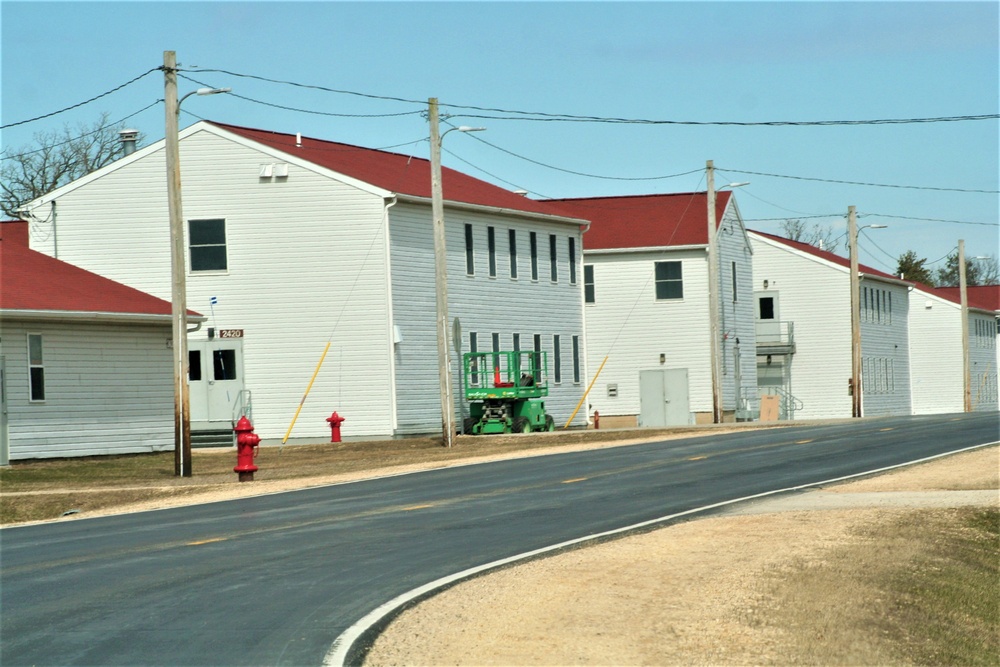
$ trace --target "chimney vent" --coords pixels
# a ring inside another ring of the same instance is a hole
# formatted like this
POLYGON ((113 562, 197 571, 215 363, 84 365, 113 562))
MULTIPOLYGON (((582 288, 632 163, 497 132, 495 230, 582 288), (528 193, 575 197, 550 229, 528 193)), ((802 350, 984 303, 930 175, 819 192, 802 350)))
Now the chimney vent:
POLYGON ((136 144, 139 132, 138 130, 132 129, 124 129, 119 132, 120 140, 123 146, 123 155, 126 156, 133 154, 136 150, 136 144))

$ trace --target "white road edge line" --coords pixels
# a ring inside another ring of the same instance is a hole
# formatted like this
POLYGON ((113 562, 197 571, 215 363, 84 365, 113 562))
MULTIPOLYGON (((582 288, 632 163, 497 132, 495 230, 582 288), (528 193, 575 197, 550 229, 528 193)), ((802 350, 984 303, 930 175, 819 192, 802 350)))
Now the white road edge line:
POLYGON ((995 441, 881 468, 831 479, 761 493, 708 505, 623 527, 555 544, 475 567, 441 578, 400 595, 374 609, 345 630, 333 643, 323 662, 323 667, 345 667, 352 645, 371 628, 398 608, 433 591, 483 572, 549 552, 586 542, 661 523, 677 518, 745 501, 880 473, 980 448, 998 445, 1000 441, 995 441))

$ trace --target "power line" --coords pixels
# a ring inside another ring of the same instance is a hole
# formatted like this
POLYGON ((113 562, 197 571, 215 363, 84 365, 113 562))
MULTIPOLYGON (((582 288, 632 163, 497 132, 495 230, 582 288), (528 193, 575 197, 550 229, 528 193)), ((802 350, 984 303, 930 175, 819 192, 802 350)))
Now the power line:
MULTIPOLYGON (((836 126, 902 124, 978 121, 1000 118, 1000 114, 985 114, 916 118, 855 120, 789 121, 706 121, 664 120, 595 116, 506 109, 441 102, 440 107, 445 108, 515 115, 506 117, 491 115, 461 114, 462 117, 501 120, 514 120, 544 122, 588 122, 618 124, 718 126, 836 126)), ((212 72, 284 85, 373 99, 423 105, 427 101, 353 91, 235 72, 228 70, 207 68, 187 71, 212 72)))
POLYGON ((862 213, 859 217, 867 217, 892 218, 907 220, 917 221, 972 225, 999 227, 1000 223, 995 223, 979 222, 955 220, 913 217, 898 215, 894 215, 875 213, 862 213))
POLYGON ((158 67, 150 70, 112 89, 84 101, 56 111, 29 119, 0 126, 0 129, 5 129, 33 122, 54 116, 85 105, 118 91, 154 72, 162 69, 158 67))
MULTIPOLYGON (((379 118, 396 117, 419 114, 423 112, 419 110, 404 112, 381 114, 352 114, 328 112, 294 107, 268 102, 231 92, 229 91, 228 96, 265 106, 290 111, 308 114, 332 117, 363 118, 379 118)), ((208 84, 182 74, 178 74, 179 77, 202 86, 208 86, 208 84)))
MULTIPOLYGON (((701 168, 681 173, 660 176, 644 177, 621 177, 593 174, 581 172, 559 167, 538 161, 516 153, 487 141, 478 136, 469 134, 471 138, 497 150, 517 158, 542 167, 573 175, 604 180, 629 181, 643 181, 664 180, 684 176, 703 171, 701 168)), ((454 128, 458 127, 448 121, 444 122, 454 128)))
POLYGON ((157 105, 165 100, 159 99, 154 102, 139 110, 114 122, 108 123, 93 131, 73 137, 65 141, 38 149, 21 153, 11 155, 3 156, 3 159, 14 159, 24 157, 47 150, 71 143, 74 141, 97 134, 109 128, 123 123, 133 117, 140 114, 157 105))
POLYGON ((816 178, 812 177, 794 176, 726 168, 723 170, 735 173, 788 179, 840 184, 857 185, 875 187, 939 191, 971 193, 1000 194, 1000 190, 967 189, 890 184, 886 184, 840 180, 816 178))

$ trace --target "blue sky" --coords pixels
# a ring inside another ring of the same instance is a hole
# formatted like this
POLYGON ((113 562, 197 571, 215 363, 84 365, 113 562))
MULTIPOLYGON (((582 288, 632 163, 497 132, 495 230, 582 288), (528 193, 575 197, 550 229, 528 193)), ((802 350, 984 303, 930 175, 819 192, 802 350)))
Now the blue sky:
MULTIPOLYGON (((861 223, 890 225, 861 233, 861 261, 891 271, 898 255, 910 248, 931 262, 943 258, 963 237, 968 256, 998 254, 999 124, 997 119, 946 123, 791 127, 757 126, 626 125, 471 118, 447 104, 630 119, 755 122, 895 119, 998 114, 1000 81, 999 3, 651 2, 529 3, 313 2, 3 2, 0 6, 2 125, 13 124, 79 104, 163 64, 163 50, 176 50, 186 77, 267 103, 339 116, 285 110, 228 96, 192 97, 185 101, 182 127, 202 118, 429 156, 425 100, 437 96, 454 124, 485 125, 487 133, 448 135, 444 164, 509 188, 549 197, 596 196, 704 190, 704 162, 714 160, 718 182, 751 181, 737 192, 737 202, 750 228, 780 232, 780 218, 797 218, 845 232, 847 206, 856 205, 861 223), (202 70, 215 70, 413 101, 401 102, 326 92, 202 70), (773 177, 744 172, 922 188, 891 188, 773 177), (626 180, 687 173, 681 177, 653 180, 626 180), (953 192, 946 189, 983 190, 987 193, 953 192)), ((127 120, 151 141, 163 135, 163 75, 155 71, 115 93, 65 113, 3 129, 0 143, 9 152, 30 144, 33 134, 91 122, 106 110, 114 121, 155 105, 127 120)), ((181 79, 181 95, 199 86, 181 79)))

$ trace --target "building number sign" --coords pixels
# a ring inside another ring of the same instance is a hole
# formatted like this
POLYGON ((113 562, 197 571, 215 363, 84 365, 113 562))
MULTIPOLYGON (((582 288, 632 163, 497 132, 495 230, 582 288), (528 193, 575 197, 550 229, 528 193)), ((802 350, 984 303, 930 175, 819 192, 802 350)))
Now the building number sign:
POLYGON ((219 334, 219 338, 244 338, 244 329, 220 329, 219 334))

